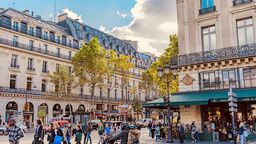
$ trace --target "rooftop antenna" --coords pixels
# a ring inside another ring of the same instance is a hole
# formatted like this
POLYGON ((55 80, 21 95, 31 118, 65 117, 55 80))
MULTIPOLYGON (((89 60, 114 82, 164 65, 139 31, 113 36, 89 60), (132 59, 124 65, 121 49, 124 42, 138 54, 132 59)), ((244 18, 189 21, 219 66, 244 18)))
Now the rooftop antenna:
POLYGON ((54 0, 54 23, 56 19, 56 0, 54 0))
POLYGON ((14 1, 10 4, 12 8, 15 8, 15 5, 17 5, 16 2, 15 3, 14 1))

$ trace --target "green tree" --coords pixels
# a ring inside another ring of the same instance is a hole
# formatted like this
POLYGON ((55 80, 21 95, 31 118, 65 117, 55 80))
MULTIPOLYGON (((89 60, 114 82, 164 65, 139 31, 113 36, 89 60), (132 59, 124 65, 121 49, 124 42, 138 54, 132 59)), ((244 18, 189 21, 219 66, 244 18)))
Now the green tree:
POLYGON ((136 119, 138 119, 139 115, 138 117, 139 113, 141 113, 143 109, 143 107, 138 97, 134 94, 132 96, 131 110, 134 111, 131 113, 135 112, 136 116, 136 119))
MULTIPOLYGON (((55 93, 60 97, 65 97, 69 99, 70 100, 72 96, 72 89, 74 89, 78 86, 76 81, 75 78, 74 74, 70 71, 69 71, 68 67, 63 66, 59 66, 56 71, 51 74, 50 73, 51 84, 52 82, 55 86, 55 93)), ((71 108, 70 109, 70 115, 72 115, 71 108)), ((70 101, 69 104, 70 106, 70 101)))
POLYGON ((165 80, 166 81, 167 80, 166 78, 168 77, 168 82, 169 80, 170 82, 170 89, 169 87, 170 93, 174 93, 178 91, 178 77, 175 76, 171 73, 167 76, 166 77, 165 73, 162 78, 159 78, 157 74, 157 70, 160 68, 164 69, 164 67, 176 58, 177 58, 178 52, 178 38, 176 34, 169 36, 169 43, 168 48, 166 48, 163 54, 159 57, 157 61, 153 63, 149 69, 142 74, 142 81, 141 86, 145 91, 145 93, 153 94, 155 96, 160 97, 158 96, 163 96, 167 94, 166 88, 167 88, 165 80))
MULTIPOLYGON (((104 81, 107 77, 109 72, 107 64, 106 52, 104 48, 101 47, 99 43, 97 38, 93 38, 89 43, 88 45, 83 45, 81 49, 76 53, 72 60, 72 62, 74 66, 74 72, 81 82, 81 84, 87 84, 90 89, 91 96, 93 101, 93 106, 94 106, 94 99, 95 88, 104 85, 104 81)), ((94 107, 93 108, 95 111, 94 107)))

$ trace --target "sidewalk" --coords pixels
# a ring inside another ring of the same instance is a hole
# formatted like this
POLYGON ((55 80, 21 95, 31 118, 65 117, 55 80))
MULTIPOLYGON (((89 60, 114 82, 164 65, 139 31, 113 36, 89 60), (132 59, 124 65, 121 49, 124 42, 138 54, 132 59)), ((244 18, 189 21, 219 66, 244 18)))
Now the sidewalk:
MULTIPOLYGON (((201 141, 194 143, 190 141, 184 141, 184 144, 215 144, 215 143, 208 141, 202 141, 201 143, 201 141)), ((154 144, 167 144, 166 141, 167 140, 159 140, 159 141, 154 144)), ((218 144, 234 144, 231 142, 218 142, 218 144)), ((172 144, 179 144, 179 140, 178 139, 174 139, 174 143, 172 144)), ((247 142, 247 144, 256 144, 256 142, 247 142)), ((143 142, 142 144, 144 144, 143 142)))

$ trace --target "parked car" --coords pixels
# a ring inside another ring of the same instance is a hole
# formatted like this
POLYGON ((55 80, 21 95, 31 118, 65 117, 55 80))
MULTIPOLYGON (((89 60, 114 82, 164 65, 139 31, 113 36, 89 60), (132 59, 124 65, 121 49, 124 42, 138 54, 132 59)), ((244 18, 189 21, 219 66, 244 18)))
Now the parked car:
POLYGON ((92 124, 93 128, 93 129, 97 129, 100 122, 101 124, 101 121, 99 120, 90 120, 89 122, 92 124))
POLYGON ((6 126, 1 126, 0 129, 0 135, 8 135, 8 131, 6 130, 8 130, 6 126))
POLYGON ((16 124, 24 131, 22 132, 27 133, 28 131, 27 126, 20 124, 16 124))
POLYGON ((136 121, 136 124, 142 127, 147 127, 148 123, 151 121, 152 123, 152 119, 146 118, 142 119, 140 119, 136 121))

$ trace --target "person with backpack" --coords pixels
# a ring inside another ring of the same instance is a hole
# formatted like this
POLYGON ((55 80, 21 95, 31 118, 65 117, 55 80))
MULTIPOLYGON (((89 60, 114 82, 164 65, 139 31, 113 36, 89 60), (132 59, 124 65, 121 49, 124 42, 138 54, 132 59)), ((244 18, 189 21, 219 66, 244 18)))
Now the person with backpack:
POLYGON ((59 128, 58 124, 56 124, 57 126, 57 134, 55 136, 53 144, 62 144, 63 138, 63 133, 61 129, 59 128))
POLYGON ((77 123, 77 127, 75 135, 75 140, 76 144, 81 144, 82 138, 83 133, 80 125, 78 124, 77 123))
POLYGON ((102 144, 104 141, 103 135, 104 133, 104 128, 102 123, 99 123, 99 125, 97 129, 99 137, 99 141, 98 144, 102 144))
POLYGON ((52 144, 54 142, 55 136, 55 128, 53 123, 50 123, 50 129, 49 133, 47 137, 47 142, 48 140, 49 144, 52 144))
POLYGON ((42 122, 39 118, 37 121, 37 123, 34 136, 34 140, 33 140, 32 144, 43 144, 44 142, 44 131, 42 122))

